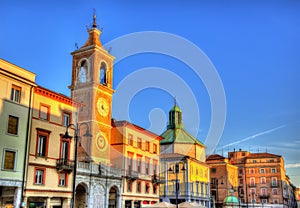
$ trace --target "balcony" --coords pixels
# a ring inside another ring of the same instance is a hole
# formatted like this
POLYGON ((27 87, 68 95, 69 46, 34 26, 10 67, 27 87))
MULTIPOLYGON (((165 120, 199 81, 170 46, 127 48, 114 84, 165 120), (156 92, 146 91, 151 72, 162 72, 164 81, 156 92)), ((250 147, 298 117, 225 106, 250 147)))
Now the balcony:
POLYGON ((64 171, 69 172, 69 173, 73 171, 74 167, 74 161, 68 160, 69 159, 59 158, 61 159, 57 159, 56 162, 56 168, 59 172, 64 171))
POLYGON ((124 176, 128 179, 133 181, 139 178, 139 173, 136 171, 130 170, 126 170, 126 175, 124 176))
POLYGON ((152 183, 155 184, 160 184, 161 182, 159 176, 157 174, 153 174, 155 175, 152 175, 152 183))
POLYGON ((260 195, 259 193, 259 198, 263 199, 271 197, 270 196, 270 194, 266 193, 261 193, 260 195))
POLYGON ((271 183, 271 187, 279 187, 279 184, 277 183, 271 183))

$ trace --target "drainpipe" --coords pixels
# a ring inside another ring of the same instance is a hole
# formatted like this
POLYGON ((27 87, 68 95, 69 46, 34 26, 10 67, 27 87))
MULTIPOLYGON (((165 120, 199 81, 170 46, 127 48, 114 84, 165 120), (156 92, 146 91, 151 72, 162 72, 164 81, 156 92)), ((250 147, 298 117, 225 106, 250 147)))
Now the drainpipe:
POLYGON ((21 207, 24 200, 24 196, 25 182, 25 178, 27 175, 27 171, 28 171, 27 167, 28 155, 28 144, 30 141, 31 140, 29 136, 31 131, 31 118, 32 104, 33 90, 34 86, 31 86, 30 91, 29 103, 28 108, 28 117, 27 121, 26 136, 25 150, 24 157, 23 170, 22 183, 21 200, 21 207), (26 171, 26 175, 25 173, 26 171))

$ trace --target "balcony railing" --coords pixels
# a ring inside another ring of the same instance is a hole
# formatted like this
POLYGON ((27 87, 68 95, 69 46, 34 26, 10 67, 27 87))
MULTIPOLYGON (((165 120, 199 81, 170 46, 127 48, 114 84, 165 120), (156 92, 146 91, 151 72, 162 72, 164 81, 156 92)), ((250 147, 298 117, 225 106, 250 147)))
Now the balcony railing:
POLYGON ((266 193, 263 193, 259 194, 259 197, 262 198, 269 198, 270 196, 270 194, 266 193))
POLYGON ((69 172, 73 171, 74 167, 74 161, 62 158, 58 159, 56 161, 56 169, 59 171, 65 171, 69 172))
POLYGON ((129 170, 124 171, 126 172, 126 178, 128 179, 135 180, 139 178, 139 173, 137 171, 129 170))
POLYGON ((250 182, 249 187, 256 187, 256 184, 255 183, 251 183, 250 182))
POLYGON ((271 187, 279 187, 279 184, 277 183, 271 183, 271 187))
POLYGON ((153 174, 155 175, 152 175, 152 183, 155 184, 160 184, 161 182, 159 176, 157 174, 153 174))

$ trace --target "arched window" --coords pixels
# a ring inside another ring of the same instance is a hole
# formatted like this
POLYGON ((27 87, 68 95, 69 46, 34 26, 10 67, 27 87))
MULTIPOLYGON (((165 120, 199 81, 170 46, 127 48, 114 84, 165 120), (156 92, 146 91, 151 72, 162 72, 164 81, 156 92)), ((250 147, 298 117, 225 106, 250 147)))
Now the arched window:
POLYGON ((87 80, 88 70, 88 66, 87 61, 83 60, 84 61, 81 61, 79 70, 78 75, 78 79, 80 83, 85 83, 87 80))
POLYGON ((100 84, 106 85, 107 83, 107 77, 106 72, 107 74, 107 68, 105 63, 103 62, 101 63, 100 72, 100 84))

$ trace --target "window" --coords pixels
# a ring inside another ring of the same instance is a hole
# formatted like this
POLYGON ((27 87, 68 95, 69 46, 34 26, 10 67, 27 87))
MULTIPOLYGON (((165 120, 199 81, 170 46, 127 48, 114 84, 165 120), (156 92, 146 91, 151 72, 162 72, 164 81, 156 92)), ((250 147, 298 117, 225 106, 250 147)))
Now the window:
POLYGON ((132 181, 131 180, 127 180, 127 192, 131 192, 132 190, 132 181))
POLYGON ((266 178, 264 177, 259 178, 261 179, 261 184, 266 184, 266 178))
POLYGON ((146 141, 145 146, 145 151, 149 151, 150 147, 150 142, 148 141, 146 141))
POLYGON ((127 161, 128 165, 128 171, 132 171, 133 169, 133 160, 132 155, 128 155, 127 161))
POLYGON ((70 140, 61 140, 61 147, 60 158, 64 160, 64 163, 68 163, 67 162, 69 158, 69 150, 70 144, 69 146, 70 140))
POLYGON ((145 193, 150 193, 150 185, 151 184, 147 183, 145 185, 145 193))
POLYGON ((8 127, 7 131, 10 135, 11 134, 17 135, 18 133, 18 126, 19 118, 14 116, 9 115, 8 123, 8 127))
POLYGON ((12 86, 11 91, 11 95, 10 100, 16 102, 20 103, 21 93, 21 88, 17 86, 13 85, 12 86))
POLYGON ((250 169, 249 170, 249 174, 254 174, 254 169, 252 168, 250 169))
POLYGON ((145 167, 145 174, 149 175, 149 169, 150 163, 150 159, 146 158, 145 167))
POLYGON ((266 196, 267 194, 266 188, 261 188, 261 194, 262 196, 266 196))
POLYGON ((40 119, 45 120, 49 120, 49 114, 50 116, 49 108, 50 110, 49 106, 43 105, 41 105, 40 108, 40 119))
POLYGON ((87 80, 88 65, 87 61, 83 60, 84 61, 81 61, 79 70, 78 75, 79 79, 77 80, 81 83, 85 83, 87 80))
POLYGON ((252 177, 250 179, 250 184, 251 186, 255 186, 255 179, 256 178, 252 177))
POLYGON ((39 156, 46 157, 48 154, 48 142, 50 131, 49 131, 42 129, 37 129, 37 134, 36 151, 36 155, 39 156))
POLYGON ((211 168, 211 173, 216 173, 216 168, 211 168))
POLYGON ((139 181, 137 181, 136 188, 137 188, 136 192, 139 193, 141 193, 141 182, 139 181))
POLYGON ((4 150, 4 158, 3 169, 6 170, 15 170, 15 164, 16 152, 11 150, 4 150))
POLYGON ((262 204, 266 204, 267 203, 267 199, 262 199, 262 204))
POLYGON ((137 159, 137 170, 140 174, 141 173, 141 169, 142 159, 143 158, 139 157, 137 159))
POLYGON ((242 175, 243 173, 243 169, 239 169, 239 174, 242 175))
POLYGON ((272 194, 274 195, 278 195, 278 189, 276 188, 272 188, 272 194))
POLYGON ((243 184, 243 179, 241 177, 239 180, 239 184, 243 185, 241 184, 243 184))
POLYGON ((156 154, 157 152, 157 144, 153 144, 153 153, 156 154))
POLYGON ((137 147, 140 149, 142 149, 142 140, 143 139, 139 138, 137 140, 137 147))
POLYGON ((107 71, 107 68, 105 63, 103 62, 101 63, 100 72, 100 84, 102 84, 106 85, 107 83, 107 73, 106 75, 107 71))
POLYGON ((276 173, 276 168, 271 168, 271 173, 276 173))
POLYGON ((45 170, 43 169, 35 169, 35 184, 44 184, 45 170))
POLYGON ((64 126, 68 126, 70 123, 70 116, 71 118, 70 113, 64 112, 63 115, 63 124, 64 126))
POLYGON ((133 146, 133 135, 132 134, 128 134, 128 144, 132 146, 133 146))
POLYGON ((59 186, 66 186, 67 185, 66 182, 66 173, 60 173, 59 176, 59 186))
POLYGON ((277 199, 273 199, 273 203, 275 204, 279 204, 279 200, 277 199))
POLYGON ((261 174, 265 173, 265 169, 263 168, 261 168, 260 171, 261 174))
POLYGON ((258 161, 254 160, 253 159, 253 163, 256 163, 258 161))
POLYGON ((272 183, 271 185, 273 186, 277 186, 277 178, 276 177, 272 177, 271 179, 272 183))

